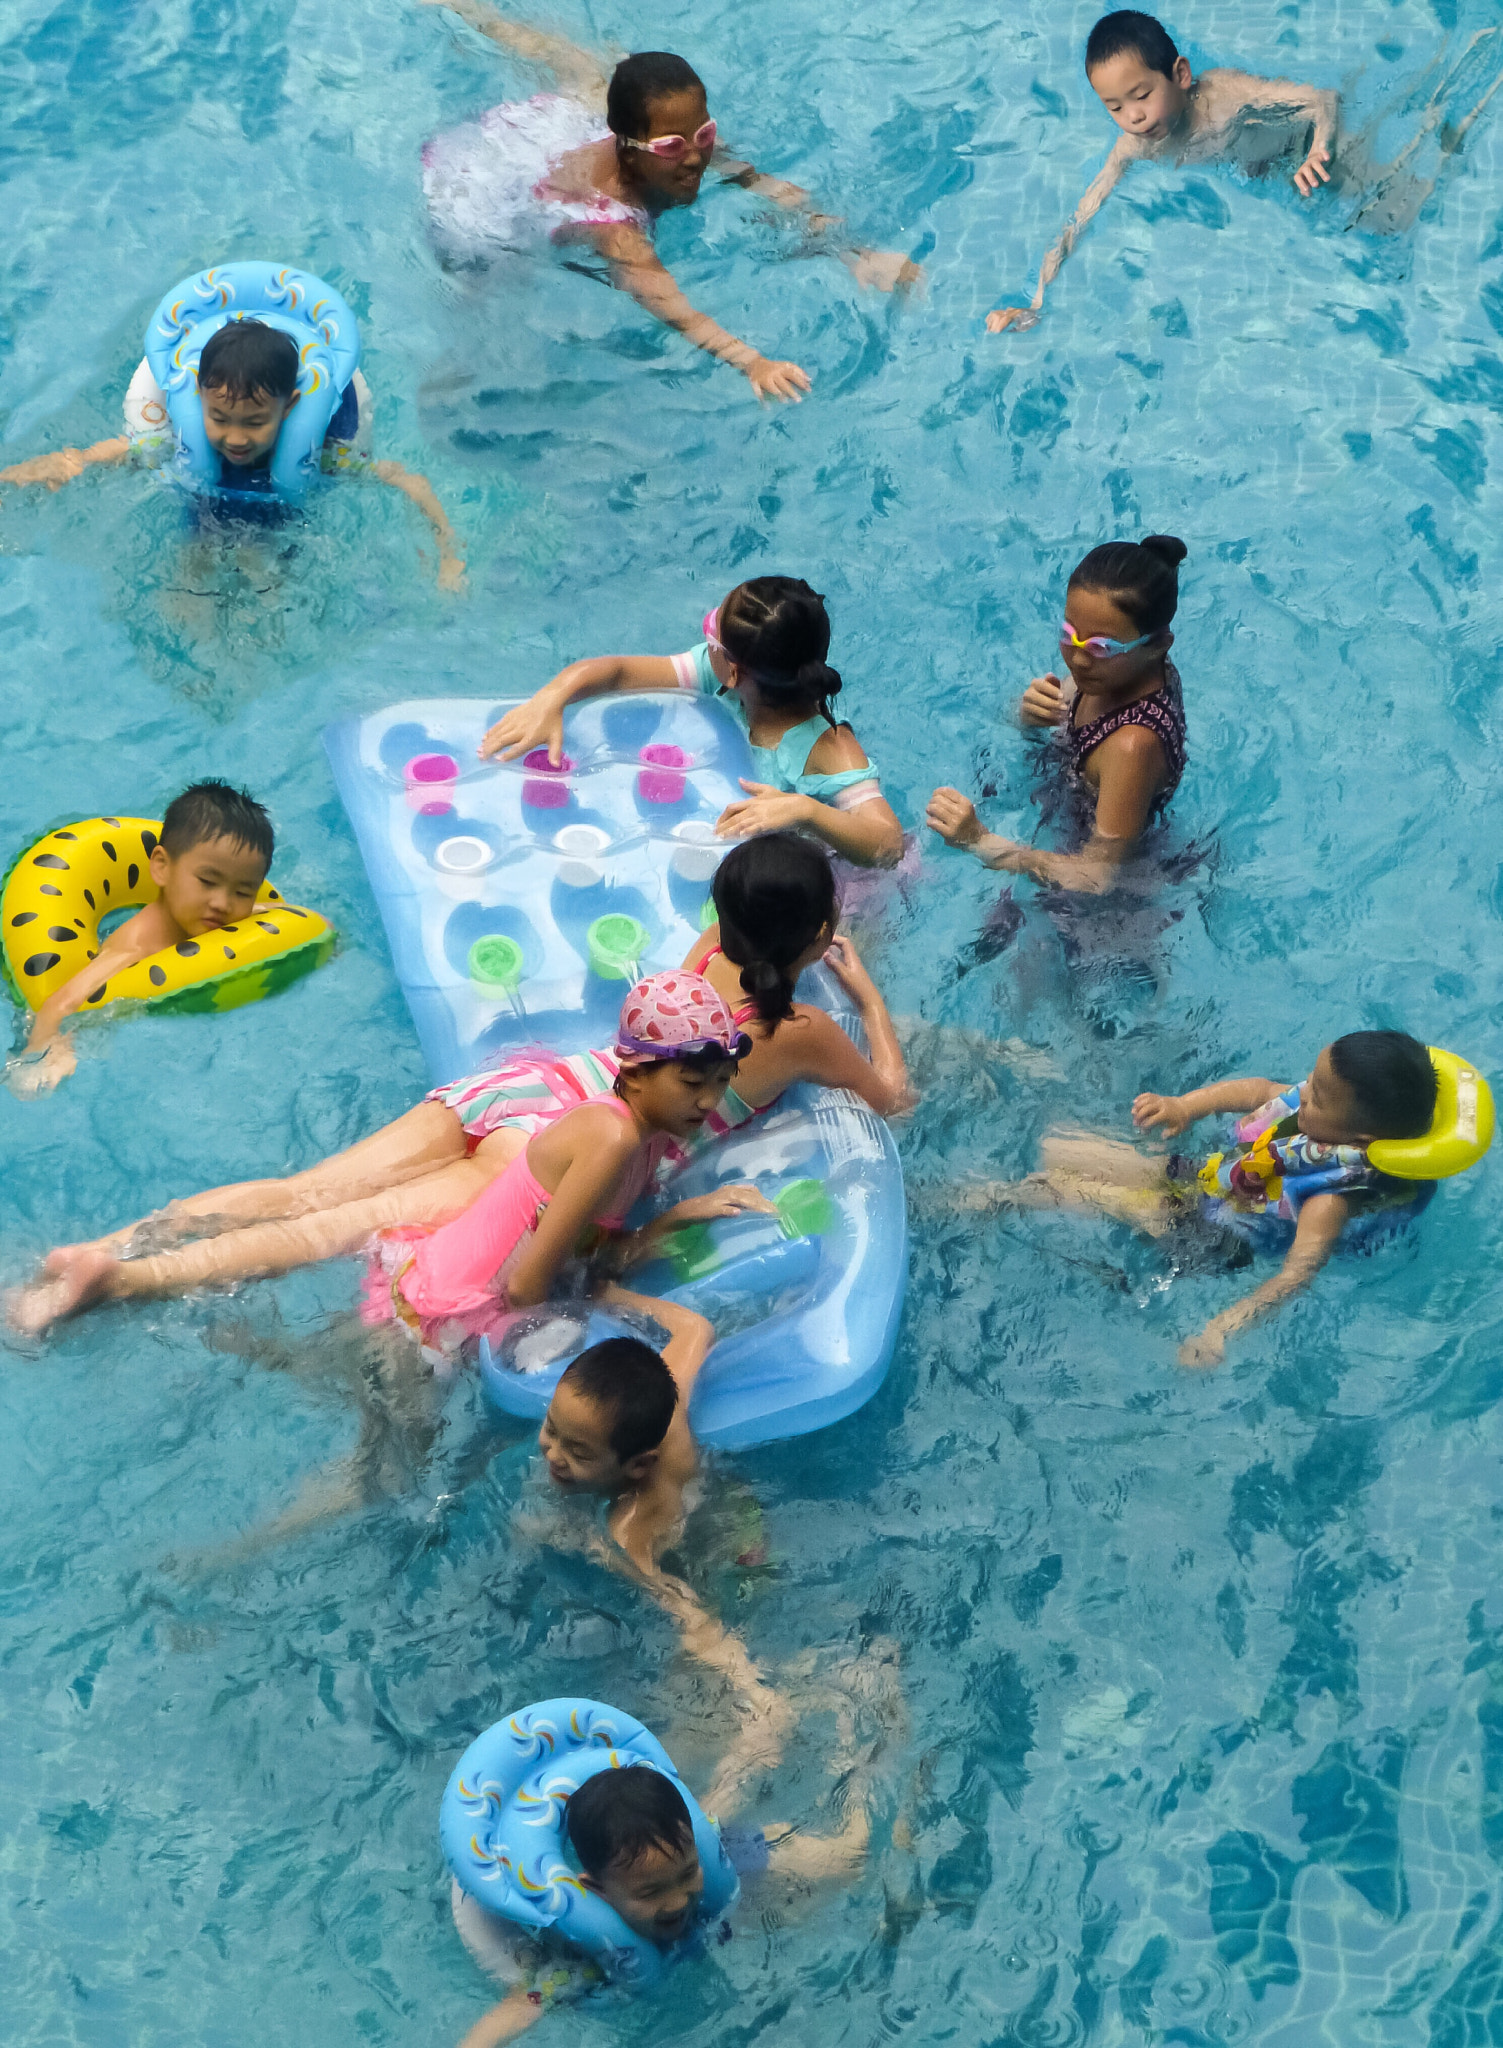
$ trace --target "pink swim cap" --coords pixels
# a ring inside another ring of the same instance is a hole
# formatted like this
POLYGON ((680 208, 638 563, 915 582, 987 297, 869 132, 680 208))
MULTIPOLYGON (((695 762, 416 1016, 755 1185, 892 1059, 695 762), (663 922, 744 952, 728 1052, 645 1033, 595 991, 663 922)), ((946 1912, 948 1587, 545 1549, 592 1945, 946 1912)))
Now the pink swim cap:
POLYGON ((676 969, 648 976, 633 987, 621 1008, 615 1050, 626 1059, 662 1060, 680 1058, 713 1050, 734 1061, 744 1057, 752 1042, 738 1030, 727 1002, 706 978, 688 970, 676 969))

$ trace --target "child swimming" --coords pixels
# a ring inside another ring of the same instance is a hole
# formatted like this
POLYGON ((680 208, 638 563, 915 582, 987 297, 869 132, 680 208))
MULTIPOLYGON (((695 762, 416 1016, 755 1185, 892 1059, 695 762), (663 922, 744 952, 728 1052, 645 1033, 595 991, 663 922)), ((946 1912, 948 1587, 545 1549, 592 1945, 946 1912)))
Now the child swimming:
MULTIPOLYGON (((298 349, 288 333, 248 317, 221 326, 204 344, 197 373, 205 439, 218 461, 221 490, 265 494, 267 511, 275 506, 269 471, 281 430, 296 400, 299 365, 298 349)), ((464 556, 450 523, 428 480, 392 461, 371 461, 358 444, 369 423, 370 394, 357 370, 332 417, 321 452, 321 469, 328 474, 368 475, 402 493, 424 513, 438 545, 438 587, 453 593, 463 587, 464 556)), ((164 397, 143 360, 128 394, 128 433, 81 449, 64 449, 0 470, 0 483, 44 484, 54 491, 92 467, 134 463, 153 468, 171 461, 178 447, 164 397)))
POLYGON ((674 656, 605 656, 572 663, 485 733, 479 753, 509 760, 545 743, 555 765, 562 757, 564 708, 579 698, 621 692, 682 688, 724 698, 747 732, 759 780, 742 780, 748 797, 726 807, 717 824, 721 837, 742 838, 787 827, 814 835, 841 856, 860 865, 890 866, 903 854, 902 828, 881 793, 880 778, 849 725, 835 720, 829 703, 843 689, 841 676, 828 664, 831 630, 824 599, 799 577, 763 576, 738 585, 702 620, 703 639, 694 649, 674 656))
POLYGON ((149 855, 148 872, 161 893, 114 930, 84 967, 46 1000, 34 1016, 25 1054, 11 1065, 6 1078, 14 1093, 28 1097, 50 1090, 76 1069, 76 1055, 62 1025, 113 975, 166 948, 192 940, 251 915, 256 908, 274 853, 274 832, 267 812, 249 793, 211 779, 184 789, 166 808, 159 839, 149 855))
POLYGON ((1090 31, 1084 62, 1092 88, 1123 133, 1064 231, 1043 261, 1037 288, 1029 307, 1006 306, 987 315, 988 331, 1031 327, 1039 318, 1045 292, 1085 228, 1132 163, 1141 160, 1200 163, 1234 154, 1250 130, 1260 131, 1256 146, 1257 168, 1288 150, 1296 133, 1310 137, 1292 181, 1305 198, 1329 180, 1339 98, 1334 91, 1218 68, 1195 75, 1158 19, 1133 9, 1105 14, 1090 31))
MULTIPOLYGON (((149 1257, 121 1258, 108 1240, 51 1254, 39 1280, 11 1299, 12 1324, 29 1333, 105 1300, 182 1293, 197 1287, 272 1275, 369 1247, 368 1320, 401 1320, 429 1347, 482 1328, 501 1310, 540 1302, 588 1229, 617 1230, 663 1158, 697 1132, 723 1095, 745 1043, 720 996, 702 979, 677 970, 639 982, 622 1004, 613 1092, 541 1113, 538 1135, 510 1145, 510 1162, 501 1173, 488 1161, 479 1196, 462 1215, 457 1182, 438 1175, 293 1221, 263 1222, 149 1257)), ((683 1223, 773 1207, 754 1188, 724 1188, 669 1210, 636 1236, 644 1252, 654 1237, 683 1223)), ((611 1296, 654 1314, 654 1303, 615 1291, 611 1296)))
POLYGON ((1429 1050, 1415 1038, 1395 1031, 1359 1031, 1325 1046, 1306 1081, 1288 1086, 1266 1078, 1233 1078, 1177 1096, 1142 1093, 1133 1102, 1136 1128, 1177 1137, 1202 1117, 1229 1112, 1239 1115, 1230 1147, 1199 1164, 1177 1156, 1146 1155, 1130 1145, 1081 1132, 1053 1132, 1043 1141, 1041 1168, 1019 1183, 986 1183, 965 1191, 964 1206, 984 1210, 1007 1206, 1103 1213, 1155 1237, 1199 1222, 1249 1239, 1256 1248, 1286 1248, 1280 1271, 1184 1342, 1178 1356, 1184 1366, 1213 1366, 1222 1360, 1228 1339, 1311 1283, 1351 1223, 1389 1214, 1395 1227, 1426 1206, 1436 1183, 1395 1178, 1372 1164, 1367 1150, 1380 1140, 1418 1139, 1431 1131, 1439 1085, 1429 1050))
POLYGON ((713 1333, 707 1321, 674 1304, 662 1304, 687 1320, 662 1353, 637 1337, 613 1337, 580 1352, 561 1375, 537 1439, 552 1483, 562 1494, 597 1494, 609 1500, 608 1534, 642 1573, 654 1571, 660 1550, 674 1538, 682 1525, 685 1489, 696 1471, 697 1457, 688 1419, 689 1398, 713 1333))
POLYGON ((555 245, 603 257, 613 283, 695 346, 744 374, 759 399, 800 400, 811 387, 809 375, 794 362, 769 359, 691 305, 651 246, 654 225, 663 212, 695 203, 706 169, 789 212, 803 212, 809 237, 843 259, 861 284, 890 289, 917 281, 918 268, 900 256, 840 245, 833 235, 840 221, 811 211, 807 191, 726 156, 700 78, 683 58, 666 52, 641 52, 623 59, 608 79, 599 61, 565 39, 511 22, 481 0, 424 0, 449 7, 471 26, 510 52, 553 71, 563 91, 492 108, 475 122, 436 137, 423 148, 423 188, 440 241, 452 261, 471 261, 545 237, 555 245))
POLYGON ((1188 549, 1174 536, 1148 535, 1139 543, 1115 542, 1093 548, 1070 575, 1059 641, 1069 680, 1052 673, 1033 679, 1018 705, 1023 726, 1057 735, 1080 851, 1055 854, 1009 841, 984 830, 971 800, 947 785, 934 791, 926 813, 928 825, 948 843, 975 854, 986 865, 1093 895, 1109 892, 1150 822, 1162 816, 1182 777, 1186 759, 1186 737, 1180 677, 1169 657, 1178 598, 1178 568, 1188 549))

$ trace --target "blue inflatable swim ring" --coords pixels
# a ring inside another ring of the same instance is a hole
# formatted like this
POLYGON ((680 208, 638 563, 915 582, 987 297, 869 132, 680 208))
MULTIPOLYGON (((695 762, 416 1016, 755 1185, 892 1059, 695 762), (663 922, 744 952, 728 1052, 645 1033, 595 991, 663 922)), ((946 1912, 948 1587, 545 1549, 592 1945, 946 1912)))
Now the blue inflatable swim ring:
POLYGON ((565 1836, 565 1802, 586 1780, 605 1770, 646 1764, 671 1780, 687 1806, 705 1881, 698 1920, 715 1919, 734 1902, 740 1887, 716 1829, 687 1789, 658 1740, 635 1718, 593 1700, 565 1698, 534 1703, 490 1727, 469 1746, 449 1780, 440 1810, 440 1841, 456 1881, 483 1909, 531 1933, 554 1928, 615 1978, 640 1987, 652 1983, 693 1939, 690 1935, 666 1950, 634 1932, 606 1901, 587 1887, 565 1836))
POLYGON ((284 500, 300 502, 317 470, 325 433, 360 360, 360 339, 356 318, 340 294, 318 277, 287 267, 257 261, 211 267, 181 282, 165 295, 149 322, 144 349, 150 371, 164 395, 178 443, 178 474, 193 488, 229 496, 262 494, 225 492, 220 482, 221 462, 206 439, 198 390, 198 363, 203 348, 212 335, 233 319, 254 318, 289 335, 299 350, 300 371, 293 404, 279 435, 270 466, 271 489, 284 500))

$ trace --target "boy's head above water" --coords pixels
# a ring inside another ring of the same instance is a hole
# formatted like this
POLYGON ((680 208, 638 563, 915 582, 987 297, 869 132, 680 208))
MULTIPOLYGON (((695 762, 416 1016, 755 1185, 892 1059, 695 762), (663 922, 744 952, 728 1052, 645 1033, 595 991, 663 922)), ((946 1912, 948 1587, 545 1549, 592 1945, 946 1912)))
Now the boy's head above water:
POLYGON ((688 1808, 674 1783, 647 1764, 598 1771, 569 1798, 566 1808, 566 1833, 590 1885, 641 1937, 665 1946, 679 1940, 689 1927, 705 1883, 688 1808))
POLYGON ((149 871, 168 914, 189 938, 238 921, 253 910, 271 863, 275 839, 268 813, 247 793, 213 779, 192 786, 176 797, 166 810, 159 840, 149 859, 149 871))
POLYGON ((206 437, 213 451, 236 468, 258 468, 270 460, 282 425, 293 403, 299 368, 298 349, 287 334, 258 320, 231 320, 212 335, 203 347, 198 368, 198 386, 206 437))
POLYGON ((1429 1131, 1434 1117, 1438 1088, 1437 1076, 1427 1048, 1410 1035, 1389 1030, 1349 1033, 1323 1049, 1302 1092, 1297 1122, 1304 1135, 1324 1144, 1364 1144, 1378 1139, 1401 1140, 1420 1138, 1429 1131))
POLYGON ((1162 141, 1181 121, 1193 81, 1191 69, 1158 19, 1134 10, 1120 10, 1102 17, 1092 30, 1086 46, 1085 65, 1091 85, 1118 126, 1127 133, 1150 142, 1162 141))
POLYGON ((1180 539, 1166 535, 1149 535, 1140 542, 1110 542, 1092 549, 1073 571, 1066 591, 1066 611, 1060 634, 1061 651, 1077 687, 1087 694, 1113 696, 1137 691, 1151 670, 1160 669, 1173 640, 1171 626, 1178 604, 1178 567, 1189 551, 1180 539))
POLYGON ((630 1337, 609 1339, 580 1353, 560 1378, 538 1437, 552 1482, 561 1489, 614 1496, 643 1483, 653 1471, 678 1401, 676 1383, 661 1356, 644 1342, 630 1337))

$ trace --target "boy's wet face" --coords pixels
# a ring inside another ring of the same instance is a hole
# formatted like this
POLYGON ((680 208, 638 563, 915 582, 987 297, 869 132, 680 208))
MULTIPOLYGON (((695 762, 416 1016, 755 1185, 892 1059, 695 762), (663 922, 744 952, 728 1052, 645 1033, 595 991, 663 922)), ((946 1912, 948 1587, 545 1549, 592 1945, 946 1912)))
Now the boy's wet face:
POLYGON ((539 1446, 547 1463, 550 1479, 560 1490, 613 1495, 622 1491, 631 1479, 627 1468, 618 1460, 609 1442, 609 1420, 597 1404, 575 1392, 564 1380, 557 1386, 538 1436, 539 1446))
POLYGON ((292 395, 282 400, 261 392, 233 398, 225 387, 199 388, 206 438, 212 450, 236 468, 257 468, 269 461, 283 423, 292 405, 292 395))
POLYGON ((1154 143, 1167 137, 1183 117, 1193 77, 1187 59, 1177 58, 1170 75, 1150 68, 1138 51, 1126 50, 1098 65, 1089 74, 1089 82, 1118 126, 1130 135, 1154 143))
POLYGON ((1328 1047, 1322 1050, 1302 1091, 1297 1120, 1299 1130, 1317 1143, 1335 1145, 1365 1142, 1370 1135, 1360 1130, 1360 1109, 1353 1091, 1336 1073, 1328 1047))
MULTIPOLYGON (((1168 631, 1153 636, 1146 644, 1125 654, 1102 655, 1066 642, 1060 650, 1077 688, 1085 694, 1109 697, 1136 691, 1150 674, 1158 671, 1173 637, 1168 631)), ((1121 604, 1107 594, 1072 584, 1066 594, 1066 618, 1080 640, 1104 637, 1126 645, 1140 637, 1141 628, 1121 604)))
POLYGON ((200 842, 174 857, 159 844, 150 856, 149 869, 168 914, 188 937, 196 937, 247 917, 254 908, 266 879, 267 865, 260 854, 232 840, 220 838, 200 842))
POLYGON ((669 1850, 652 1845, 628 1864, 613 1864, 602 1877, 592 1880, 593 1886, 636 1934, 665 1947, 682 1938, 692 1922, 705 1883, 702 1866, 691 1835, 686 1848, 669 1850))

